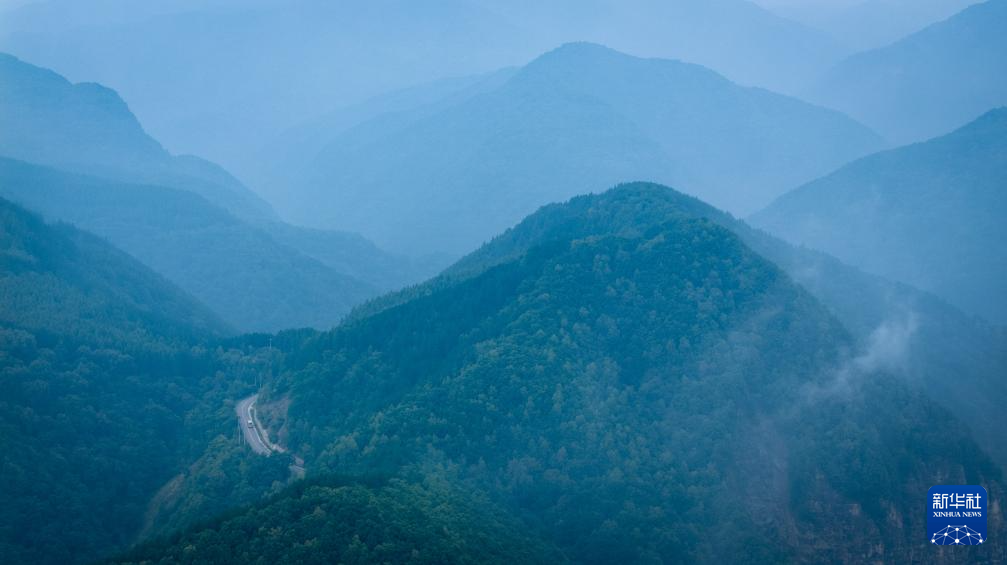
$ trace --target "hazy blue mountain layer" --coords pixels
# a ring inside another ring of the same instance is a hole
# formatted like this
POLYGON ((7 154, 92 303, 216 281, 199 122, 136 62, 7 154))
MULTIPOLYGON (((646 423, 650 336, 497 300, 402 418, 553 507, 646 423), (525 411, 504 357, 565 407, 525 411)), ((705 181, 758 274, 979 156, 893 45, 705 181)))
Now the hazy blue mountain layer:
MULTIPOLYGON (((885 555, 917 555, 933 550, 919 540, 918 494, 939 480, 982 481, 1001 500, 1000 471, 970 439, 962 424, 882 363, 875 362, 820 303, 726 229, 694 214, 703 204, 660 187, 635 185, 544 209, 470 259, 477 262, 498 253, 500 258, 393 306, 314 337, 287 357, 285 372, 270 387, 269 399, 290 408, 273 422, 274 432, 304 457, 313 473, 383 471, 414 477, 445 476, 475 487, 537 528, 578 562, 609 562, 614 559, 715 561, 744 554, 749 561, 883 559, 885 555), (867 531, 880 532, 869 546, 850 542, 867 531)), ((1002 532, 1004 518, 997 514, 990 525, 1002 532)))
POLYGON ((546 46, 573 41, 592 41, 640 56, 679 59, 711 68, 737 82, 793 93, 825 68, 849 52, 840 42, 820 31, 787 18, 782 18, 746 0, 609 0, 537 2, 533 0, 478 0, 483 4, 498 11, 544 40, 546 46))
POLYGON ((1007 255, 1000 243, 1007 240, 1007 193, 1007 108, 990 112, 957 131, 932 140, 865 157, 781 197, 768 208, 752 217, 752 222, 796 244, 820 249, 861 268, 935 293, 963 309, 1001 324, 1007 323, 1007 305, 1002 298, 1007 287, 1007 255))
POLYGON ((803 0, 753 0, 758 4, 779 15, 804 23, 810 27, 826 31, 844 45, 859 51, 883 47, 932 24, 948 18, 980 0, 829 0, 814 2, 803 0))
POLYGON ((946 133, 967 123, 990 109, 1007 104, 1007 74, 1003 70, 1003 62, 1007 56, 1007 0, 990 0, 970 7, 947 20, 937 23, 888 46, 858 54, 835 66, 806 94, 809 99, 843 111, 875 129, 892 142, 903 143, 918 141, 946 133))
POLYGON ((96 237, 66 225, 49 226, 38 216, 4 199, 0 199, 0 242, 2 266, 2 300, 0 304, 0 321, 9 326, 56 336, 65 336, 105 345, 137 339, 154 341, 179 335, 201 335, 205 337, 231 331, 205 307, 129 256, 96 237))
POLYGON ((830 18, 820 26, 841 40, 846 45, 862 50, 884 47, 922 29, 951 17, 973 4, 978 3, 982 0, 869 0, 856 3, 830 18))
POLYGON ((55 73, 0 55, 0 145, 1 193, 51 217, 71 222, 107 238, 199 298, 235 328, 243 330, 276 330, 297 326, 331 327, 354 305, 380 291, 398 288, 428 276, 441 262, 434 258, 420 261, 385 253, 356 234, 302 229, 279 222, 271 208, 221 168, 197 158, 171 156, 145 132, 116 93, 91 83, 73 85, 55 73), (35 168, 7 157, 60 167, 60 171, 35 168))
POLYGON ((452 256, 434 254, 415 257, 390 253, 378 248, 370 241, 356 233, 305 228, 280 222, 265 222, 255 226, 265 232, 275 241, 319 262, 340 274, 357 280, 381 292, 396 290, 425 280, 435 275, 451 262, 452 256))
POLYGON ((125 0, 113 0, 89 5, 83 17, 71 2, 57 0, 10 15, 6 33, 0 33, 0 48, 52 68, 76 80, 96 80, 121 92, 153 134, 173 150, 200 154, 237 171, 272 134, 308 118, 387 91, 454 75, 469 75, 523 62, 540 50, 523 31, 496 14, 467 0, 441 0, 419 4, 410 0, 358 0, 331 2, 326 0, 173 2, 136 3, 125 0))
POLYGON ((506 68, 488 73, 440 80, 382 94, 359 103, 340 108, 321 116, 315 116, 281 132, 258 149, 256 158, 244 167, 245 173, 256 190, 272 201, 285 202, 291 198, 288 194, 290 175, 307 167, 325 147, 335 142, 349 130, 367 121, 387 122, 391 128, 399 127, 399 115, 406 114, 410 120, 433 114, 476 95, 497 89, 517 72, 517 68, 506 68))
POLYGON ((569 197, 587 190, 600 191, 618 182, 643 179, 670 182, 729 210, 752 212, 778 195, 781 187, 812 178, 880 146, 880 140, 866 128, 840 114, 762 90, 741 87, 704 68, 674 61, 638 59, 592 44, 570 44, 550 52, 525 67, 499 87, 431 112, 426 108, 383 115, 345 131, 323 149, 304 170, 286 175, 292 180, 285 197, 274 202, 285 215, 296 222, 360 232, 386 248, 464 253, 547 202, 569 197))
MULTIPOLYGON (((100 235, 160 273, 202 301, 237 330, 259 331, 305 326, 325 328, 335 325, 350 308, 378 292, 377 288, 338 271, 273 239, 266 231, 250 226, 191 192, 162 187, 127 184, 30 165, 23 162, 0 158, 0 194, 55 220, 67 221, 100 235)), ((363 249, 364 256, 369 258, 369 250, 363 249)))
POLYGON ((193 156, 172 156, 145 132, 125 103, 114 91, 94 83, 72 84, 54 72, 25 63, 11 56, 0 53, 0 155, 31 162, 133 182, 162 184, 194 192, 241 217, 254 218, 276 218, 269 206, 220 167, 193 156))
POLYGON ((848 53, 824 34, 775 15, 743 0, 611 0, 536 2, 505 0, 441 0, 419 3, 409 0, 276 0, 195 2, 103 0, 82 5, 73 0, 51 0, 5 14, 0 21, 0 49, 47 66, 75 80, 96 80, 120 91, 153 134, 173 151, 200 154, 243 174, 261 145, 280 131, 305 120, 384 92, 451 76, 464 76, 528 62, 539 53, 565 42, 591 40, 639 55, 675 58, 704 64, 740 82, 791 91, 848 53))

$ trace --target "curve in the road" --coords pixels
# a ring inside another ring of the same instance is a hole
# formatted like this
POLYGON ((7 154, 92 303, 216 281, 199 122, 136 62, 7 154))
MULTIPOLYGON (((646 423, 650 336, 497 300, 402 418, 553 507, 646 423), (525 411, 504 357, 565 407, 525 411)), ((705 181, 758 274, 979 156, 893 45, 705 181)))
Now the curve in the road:
POLYGON ((241 400, 236 406, 236 411, 239 421, 240 426, 247 442, 254 452, 264 455, 268 455, 272 453, 274 449, 263 436, 260 430, 260 426, 254 413, 254 406, 258 396, 257 394, 241 400))

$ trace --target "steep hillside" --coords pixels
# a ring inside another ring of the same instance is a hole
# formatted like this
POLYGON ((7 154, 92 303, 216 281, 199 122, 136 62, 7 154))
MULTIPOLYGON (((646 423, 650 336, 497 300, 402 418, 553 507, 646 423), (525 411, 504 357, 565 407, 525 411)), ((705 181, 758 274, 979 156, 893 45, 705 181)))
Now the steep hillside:
MULTIPOLYGON (((286 372, 271 387, 271 399, 290 403, 285 419, 274 421, 279 436, 305 457, 313 473, 382 470, 414 476, 447 476, 478 488, 540 530, 578 561, 607 562, 613 560, 716 561, 743 554, 752 562, 801 559, 862 561, 931 550, 917 539, 923 516, 914 511, 919 495, 937 481, 982 481, 999 501, 1003 496, 1000 474, 954 418, 864 352, 823 306, 729 231, 688 211, 666 214, 676 203, 699 204, 659 187, 631 186, 555 207, 526 221, 507 237, 525 234, 526 249, 513 248, 501 262, 311 340, 288 358, 286 372), (849 542, 866 532, 880 532, 869 546, 849 542), (932 445, 953 446, 953 452, 931 450, 932 445)), ((990 524, 1003 532, 1003 517, 998 514, 990 524)))
POLYGON ((741 87, 704 68, 674 61, 638 59, 592 44, 569 44, 542 56, 495 90, 470 97, 432 114, 423 110, 385 115, 352 128, 327 146, 305 170, 293 175, 286 200, 276 202, 283 213, 297 222, 360 232, 386 248, 464 253, 549 201, 568 198, 585 190, 602 190, 618 182, 641 179, 671 182, 732 211, 752 212, 779 194, 780 187, 812 178, 881 145, 875 134, 840 114, 762 90, 741 87))
MULTIPOLYGON (((48 226, 38 217, 5 200, 0 200, 0 438, 0 481, 3 485, 3 503, 0 507, 0 563, 81 564, 127 546, 135 539, 148 501, 163 483, 183 468, 188 438, 198 438, 196 445, 206 445, 202 436, 212 418, 191 412, 201 401, 214 409, 228 393, 238 394, 254 380, 214 359, 215 349, 205 347, 215 335, 229 330, 202 306, 135 260, 96 237, 64 225, 48 226)), ((241 356, 228 351, 233 365, 241 356)))
MULTIPOLYGON (((193 193, 169 188, 128 184, 68 173, 0 158, 0 194, 54 219, 70 222, 108 239, 205 303, 236 329, 248 331, 281 329, 300 326, 331 327, 353 306, 376 294, 378 289, 274 240, 266 231, 249 226, 193 193)), ((348 263, 361 264, 354 256, 348 263)))
POLYGON ((352 312, 350 320, 363 319, 394 306, 468 279, 498 264, 518 258, 538 242, 563 236, 575 227, 582 238, 618 229, 633 237, 674 217, 709 220, 732 231, 754 250, 774 262, 825 305, 852 333, 858 349, 893 373, 927 389, 932 399, 946 407, 969 425, 973 433, 1001 465, 1007 466, 1007 442, 998 430, 1007 425, 1007 418, 1001 408, 1007 401, 1007 384, 1001 376, 1007 371, 1007 332, 966 314, 929 293, 862 272, 820 252, 792 246, 695 199, 656 185, 632 184, 598 197, 578 197, 563 205, 548 205, 448 269, 443 275, 427 283, 374 300, 352 312), (983 395, 970 394, 977 389, 985 390, 983 395))
POLYGON ((226 564, 237 560, 278 564, 335 563, 401 563, 424 564, 473 563, 564 563, 563 555, 509 517, 482 501, 473 499, 445 484, 433 483, 418 485, 387 479, 354 480, 326 479, 302 482, 258 506, 233 511, 214 521, 202 524, 182 533, 145 544, 109 562, 138 564, 183 563, 226 564), (265 530, 271 531, 269 537, 256 534, 265 530))
POLYGON ((894 143, 909 143, 944 134, 967 123, 992 108, 1007 104, 1007 73, 1003 73, 1003 62, 1007 56, 1007 36, 1002 32, 1007 26, 1007 0, 989 0, 971 6, 955 16, 926 28, 890 45, 855 55, 835 66, 805 95, 809 99, 843 111, 875 129, 894 143))
POLYGON ((220 167, 193 156, 174 157, 163 149, 159 143, 146 134, 123 100, 114 91, 94 83, 73 84, 54 72, 25 63, 9 55, 0 53, 0 156, 133 182, 162 184, 194 192, 242 217, 271 218, 276 216, 266 204, 220 167))
POLYGON ((925 142, 866 157, 784 195, 768 208, 752 217, 752 222, 796 244, 820 249, 863 269, 938 294, 963 309, 1001 324, 1007 323, 1007 306, 1002 299, 1007 283, 1007 254, 999 244, 1007 239, 1007 196, 1003 189, 1007 182, 1007 108, 990 112, 953 133, 925 142))

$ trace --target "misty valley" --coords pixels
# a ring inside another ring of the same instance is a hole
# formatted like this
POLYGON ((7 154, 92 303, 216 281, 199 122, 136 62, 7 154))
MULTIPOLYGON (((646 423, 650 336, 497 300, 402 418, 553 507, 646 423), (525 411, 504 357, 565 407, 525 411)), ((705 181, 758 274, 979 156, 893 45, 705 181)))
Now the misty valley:
POLYGON ((1007 563, 1007 71, 1007 0, 148 0, 0 0, 0 564, 728 563, 1007 563))

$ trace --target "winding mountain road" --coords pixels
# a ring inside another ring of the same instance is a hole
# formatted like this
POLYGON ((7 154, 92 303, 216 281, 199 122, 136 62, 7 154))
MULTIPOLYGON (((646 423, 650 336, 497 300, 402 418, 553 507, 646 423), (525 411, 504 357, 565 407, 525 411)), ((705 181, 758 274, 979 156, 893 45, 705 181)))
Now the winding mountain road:
MULTIPOLYGON (((268 434, 258 420, 256 414, 255 405, 258 399, 258 394, 240 400, 235 407, 239 424, 246 441, 255 453, 268 456, 274 453, 286 453, 286 449, 279 445, 270 442, 268 434)), ((304 460, 294 454, 289 468, 293 477, 299 479, 305 476, 304 460)))
POLYGON ((261 426, 257 420, 254 409, 255 404, 258 398, 257 394, 238 401, 236 407, 236 411, 240 426, 247 442, 254 452, 263 455, 269 455, 276 450, 269 442, 261 430, 261 426))

